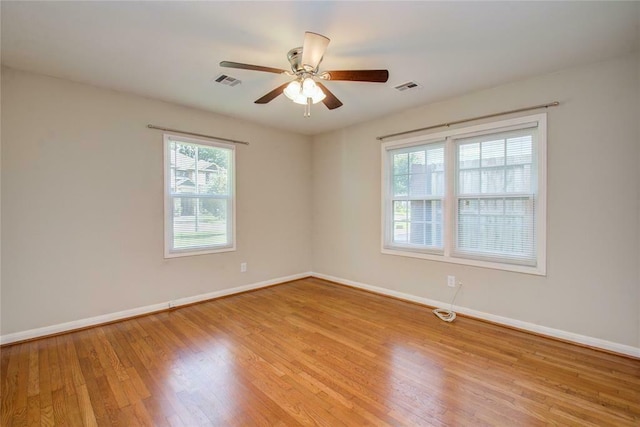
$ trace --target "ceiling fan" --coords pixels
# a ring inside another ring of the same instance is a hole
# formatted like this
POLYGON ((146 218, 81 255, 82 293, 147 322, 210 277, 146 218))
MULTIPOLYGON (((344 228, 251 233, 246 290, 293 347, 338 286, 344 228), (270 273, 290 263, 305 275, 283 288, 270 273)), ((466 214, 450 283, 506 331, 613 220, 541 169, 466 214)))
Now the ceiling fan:
POLYGON ((305 106, 304 117, 309 117, 311 105, 322 101, 328 109, 333 110, 344 104, 318 80, 333 81, 352 81, 382 83, 387 82, 389 74, 387 70, 357 70, 319 71, 318 67, 322 60, 330 39, 322 35, 311 32, 305 32, 303 46, 291 49, 286 56, 291 66, 291 71, 282 69, 228 61, 220 61, 220 66, 224 67, 282 74, 296 78, 292 81, 281 85, 255 101, 258 104, 267 104, 282 93, 294 102, 305 106))

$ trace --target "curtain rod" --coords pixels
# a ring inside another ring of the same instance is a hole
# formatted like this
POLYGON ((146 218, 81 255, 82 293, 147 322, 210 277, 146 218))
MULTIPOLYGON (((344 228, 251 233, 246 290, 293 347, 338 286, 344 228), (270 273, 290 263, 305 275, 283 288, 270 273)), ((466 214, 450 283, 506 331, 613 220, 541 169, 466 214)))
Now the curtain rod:
POLYGON ((494 117, 503 115, 539 109, 558 106, 559 102, 555 102, 517 109, 470 118, 450 122, 402 132, 380 136, 379 135, 376 139, 381 141, 388 138, 432 129, 443 127, 448 127, 452 125, 494 117))
POLYGON ((232 143, 239 144, 249 145, 249 142, 230 139, 202 134, 173 129, 161 127, 149 124, 146 126, 151 129, 155 129, 164 131, 180 133, 182 134, 213 139, 232 143))

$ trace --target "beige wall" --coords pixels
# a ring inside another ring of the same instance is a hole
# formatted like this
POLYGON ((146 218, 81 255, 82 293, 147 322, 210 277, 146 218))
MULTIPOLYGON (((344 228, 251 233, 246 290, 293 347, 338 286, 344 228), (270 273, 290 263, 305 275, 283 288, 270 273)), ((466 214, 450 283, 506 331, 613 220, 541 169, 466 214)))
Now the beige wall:
MULTIPOLYGON (((1 243, 2 241, 2 213, 2 199, 1 195, 2 189, 2 144, 1 131, 2 125, 0 120, 0 310, 2 307, 2 276, 1 272, 2 268, 2 255, 1 257, 2 247, 1 243)), ((0 119, 2 114, 1 113, 2 109, 1 105, 2 93, 2 86, 0 83, 0 119)), ((0 312, 0 335, 2 335, 2 317, 0 312)), ((2 69, 0 66, 0 80, 2 73, 2 69)))
MULTIPOLYGON (((640 290, 639 288, 638 295, 638 346, 640 346, 640 290)), ((640 45, 640 7, 637 8, 637 20, 638 24, 636 28, 637 31, 638 45, 640 45)), ((640 144, 640 108, 637 112, 636 122, 638 127, 638 144, 640 144)), ((638 53, 637 58, 637 79, 640 83, 640 53, 638 53)), ((638 253, 638 286, 640 289, 640 250, 638 253)), ((638 221, 640 225, 640 186, 638 189, 638 221)), ((638 84, 637 91, 637 99, 640 100, 640 84, 638 84)), ((638 232, 638 243, 640 246, 640 226, 638 232)), ((639 156, 637 165, 640 165, 640 150, 638 151, 639 156)))
POLYGON ((449 301, 453 291, 445 286, 446 275, 455 274, 464 284, 456 304, 488 313, 633 346, 640 346, 640 106, 640 57, 626 57, 503 86, 411 110, 312 139, 197 110, 10 69, 2 68, 1 175, 2 207, 1 335, 9 334, 306 272, 312 271, 440 301, 449 301), (563 104, 549 111, 548 276, 542 277, 380 254, 380 144, 377 135, 554 100, 563 104), (238 146, 238 252, 165 260, 163 256, 162 133, 145 128, 147 122, 252 141, 251 147, 238 146), (239 262, 249 263, 249 272, 239 274, 239 262))
POLYGON ((2 296, 2 335, 106 314, 310 271, 310 189, 311 138, 270 129, 226 117, 121 93, 3 68, 2 73, 2 296), (163 259, 163 181, 162 132, 146 129, 148 123, 250 141, 252 145, 237 147, 237 251, 233 252, 172 259, 163 259), (241 275, 238 264, 248 262, 249 271, 241 275))
POLYGON ((314 138, 313 149, 313 266, 315 272, 434 300, 449 302, 454 291, 446 286, 446 275, 456 275, 464 284, 456 303, 466 308, 635 347, 640 346, 639 313, 640 290, 638 262, 640 258, 639 241, 640 148, 637 56, 631 56, 498 87, 415 109, 314 138), (548 275, 544 277, 381 254, 380 143, 375 136, 556 100, 562 105, 548 110, 548 180, 547 244, 548 275))

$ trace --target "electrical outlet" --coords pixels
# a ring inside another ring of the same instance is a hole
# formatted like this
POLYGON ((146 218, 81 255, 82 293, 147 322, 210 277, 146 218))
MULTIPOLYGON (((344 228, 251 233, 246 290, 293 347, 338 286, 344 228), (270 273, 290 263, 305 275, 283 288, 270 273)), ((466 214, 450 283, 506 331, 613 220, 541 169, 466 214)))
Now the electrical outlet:
POLYGON ((242 262, 240 265, 240 272, 243 273, 247 271, 247 264, 246 262, 242 262))
POLYGON ((447 286, 451 287, 455 287, 456 285, 456 280, 455 276, 450 275, 448 276, 447 277, 447 286))

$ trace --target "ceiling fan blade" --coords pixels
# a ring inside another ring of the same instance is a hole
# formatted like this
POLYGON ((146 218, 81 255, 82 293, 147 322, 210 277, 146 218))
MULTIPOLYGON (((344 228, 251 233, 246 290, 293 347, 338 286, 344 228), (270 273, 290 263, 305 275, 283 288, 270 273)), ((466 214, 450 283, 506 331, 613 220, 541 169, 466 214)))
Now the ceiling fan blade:
POLYGON ((322 73, 322 77, 333 81, 350 81, 373 82, 383 83, 388 81, 389 74, 388 70, 339 70, 337 71, 327 71, 322 73))
POLYGON ((321 61, 331 39, 316 33, 310 32, 305 32, 305 36, 302 51, 302 56, 301 63, 305 70, 310 71, 316 70, 321 61))
POLYGON ((285 70, 276 68, 247 64, 228 61, 221 61, 219 65, 222 67, 250 70, 256 71, 269 72, 279 74, 284 74, 288 73, 285 70))
POLYGON ((319 82, 315 82, 322 90, 326 96, 322 101, 328 109, 332 110, 340 107, 344 104, 340 100, 321 83, 319 82))
POLYGON ((254 103, 259 104, 264 104, 268 103, 274 99, 282 93, 289 83, 289 81, 266 94, 254 102, 254 103))

